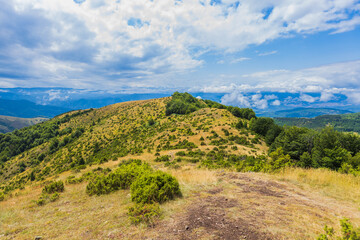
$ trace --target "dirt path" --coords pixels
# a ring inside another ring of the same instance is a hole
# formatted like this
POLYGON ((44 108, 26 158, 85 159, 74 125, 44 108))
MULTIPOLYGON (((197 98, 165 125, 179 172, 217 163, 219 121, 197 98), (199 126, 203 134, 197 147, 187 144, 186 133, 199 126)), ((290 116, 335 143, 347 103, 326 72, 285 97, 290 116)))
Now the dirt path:
POLYGON ((249 173, 224 173, 219 176, 222 182, 220 186, 199 193, 190 199, 186 209, 181 213, 159 223, 154 230, 158 232, 158 239, 176 239, 180 240, 201 239, 222 239, 226 240, 245 239, 251 240, 260 239, 314 239, 321 232, 324 225, 331 223, 337 224, 336 220, 345 216, 349 217, 360 218, 359 211, 351 206, 347 206, 332 200, 306 192, 291 185, 267 179, 262 176, 249 173))

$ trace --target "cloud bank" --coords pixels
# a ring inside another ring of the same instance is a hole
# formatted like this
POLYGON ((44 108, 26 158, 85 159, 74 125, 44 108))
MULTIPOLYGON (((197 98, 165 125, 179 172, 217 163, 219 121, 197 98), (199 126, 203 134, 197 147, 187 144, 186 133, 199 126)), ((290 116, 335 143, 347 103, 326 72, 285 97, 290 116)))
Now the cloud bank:
MULTIPOLYGON (((354 0, 296 0, 288 1, 282 0, 258 1, 246 0, 242 1, 228 0, 217 1, 211 0, 165 0, 161 1, 139 0, 75 0, 10 0, 2 3, 0 10, 0 87, 63 87, 105 89, 141 87, 150 87, 156 85, 160 79, 169 85, 177 85, 175 76, 180 72, 190 71, 202 65, 201 55, 207 52, 219 52, 227 54, 241 51, 250 45, 259 45, 271 40, 325 31, 330 31, 334 34, 353 30, 360 22, 360 4, 354 0)), ((244 76, 249 79, 260 79, 259 85, 271 85, 263 79, 264 75, 277 79, 293 76, 280 84, 279 89, 285 88, 288 81, 292 81, 295 88, 300 87, 297 81, 304 78, 310 88, 318 85, 311 84, 315 82, 320 86, 330 84, 327 75, 337 74, 330 67, 321 74, 322 78, 311 79, 312 68, 302 72, 275 71, 244 76)), ((346 88, 357 85, 354 76, 347 74, 351 79, 347 81, 346 88)), ((331 98, 331 91, 321 99, 331 98)), ((263 56, 277 53, 275 52, 262 53, 263 56)), ((240 57, 236 62, 248 60, 240 57)))

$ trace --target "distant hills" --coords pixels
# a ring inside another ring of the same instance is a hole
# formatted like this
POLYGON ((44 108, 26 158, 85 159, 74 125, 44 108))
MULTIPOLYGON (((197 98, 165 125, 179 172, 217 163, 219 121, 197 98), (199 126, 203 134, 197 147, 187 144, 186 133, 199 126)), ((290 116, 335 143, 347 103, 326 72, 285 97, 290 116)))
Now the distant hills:
POLYGON ((360 133, 360 111, 359 113, 355 113, 335 115, 326 115, 318 116, 314 118, 274 118, 275 122, 279 125, 296 126, 301 127, 305 127, 313 129, 320 129, 328 125, 333 126, 335 130, 347 132, 356 132, 360 133))
POLYGON ((0 115, 16 117, 25 118, 33 118, 38 117, 51 118, 57 115, 70 111, 72 109, 62 107, 46 105, 39 105, 27 100, 14 100, 0 99, 0 115))
POLYGON ((18 129, 29 126, 48 120, 48 118, 43 118, 39 117, 35 118, 20 118, 16 117, 4 116, 0 115, 0 133, 5 133, 10 132, 16 129, 18 129))
POLYGON ((288 110, 283 110, 271 112, 262 113, 256 115, 263 117, 284 118, 312 118, 323 115, 334 115, 352 113, 351 111, 329 108, 296 108, 288 110))

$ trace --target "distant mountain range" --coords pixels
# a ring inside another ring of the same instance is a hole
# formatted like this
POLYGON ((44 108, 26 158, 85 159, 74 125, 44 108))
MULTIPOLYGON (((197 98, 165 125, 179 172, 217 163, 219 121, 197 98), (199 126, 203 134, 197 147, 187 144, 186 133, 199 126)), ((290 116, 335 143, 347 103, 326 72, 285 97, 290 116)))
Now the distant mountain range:
POLYGON ((334 115, 352 113, 351 111, 346 110, 342 110, 330 108, 296 108, 288 110, 283 110, 271 112, 261 113, 263 114, 258 114, 256 115, 264 117, 283 118, 312 118, 323 115, 334 115))
POLYGON ((35 118, 20 118, 16 117, 4 116, 0 115, 0 133, 5 133, 10 132, 16 129, 20 129, 21 128, 30 126, 44 121, 48 120, 48 118, 43 118, 39 117, 35 118))
POLYGON ((69 111, 73 109, 56 106, 42 105, 36 104, 30 101, 24 100, 14 100, 0 99, 0 115, 16 117, 27 118, 33 118, 38 117, 51 118, 58 115, 69 111))

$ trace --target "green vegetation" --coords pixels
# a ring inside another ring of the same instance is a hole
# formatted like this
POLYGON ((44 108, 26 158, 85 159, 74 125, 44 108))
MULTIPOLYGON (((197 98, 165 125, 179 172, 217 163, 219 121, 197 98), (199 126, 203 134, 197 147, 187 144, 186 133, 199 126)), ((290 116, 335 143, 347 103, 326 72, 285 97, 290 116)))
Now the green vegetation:
MULTIPOLYGON (((59 147, 59 141, 56 137, 71 133, 72 129, 70 128, 63 131, 59 131, 59 126, 64 123, 75 117, 88 112, 89 111, 82 111, 74 113, 71 115, 66 115, 59 119, 55 119, 41 123, 36 125, 13 131, 13 132, 4 134, 0 134, 0 164, 6 162, 12 157, 23 153, 27 150, 33 148, 49 141, 53 140, 50 146, 50 151, 53 151, 59 147)), ((78 128, 71 136, 62 142, 63 145, 65 145, 73 139, 77 138, 83 130, 78 128)))
POLYGON ((128 213, 130 221, 134 224, 145 223, 149 226, 155 225, 154 224, 154 219, 159 217, 161 212, 159 204, 155 203, 156 204, 136 204, 128 209, 128 213))
POLYGON ((64 191, 64 183, 61 181, 57 181, 55 182, 51 182, 45 185, 42 191, 42 193, 38 200, 36 201, 35 201, 38 206, 40 206, 44 205, 49 202, 53 202, 60 198, 60 194, 59 193, 64 191))
POLYGON ((345 218, 340 221, 341 229, 342 236, 336 236, 335 233, 334 228, 326 226, 325 227, 324 229, 325 233, 320 235, 317 239, 318 240, 360 240, 360 228, 354 228, 349 220, 345 218))
POLYGON ((110 173, 107 175, 100 175, 90 181, 86 188, 87 195, 95 195, 107 194, 122 189, 131 189, 131 196, 133 201, 137 203, 152 203, 156 202, 161 203, 173 199, 177 196, 181 195, 179 184, 175 178, 168 174, 158 171, 154 172, 148 164, 143 164, 140 162, 133 162, 120 165, 115 171, 110 173))
POLYGON ((230 106, 226 106, 216 102, 209 100, 200 100, 194 97, 188 93, 182 93, 176 92, 172 95, 172 99, 167 103, 166 108, 166 116, 170 115, 174 113, 177 114, 188 114, 197 110, 208 107, 213 108, 222 109, 226 109, 230 112, 235 116, 239 118, 249 119, 256 118, 255 112, 249 108, 242 108, 230 106))
POLYGON ((112 172, 107 175, 99 175, 95 178, 90 181, 87 186, 86 191, 88 195, 98 195, 107 194, 116 191, 120 189, 128 189, 137 177, 147 172, 151 172, 152 170, 148 164, 144 164, 137 162, 130 162, 132 163, 124 164, 120 165, 116 170, 112 172))
POLYGON ((176 197, 181 196, 181 193, 178 181, 172 176, 166 173, 159 171, 154 172, 146 173, 137 178, 131 186, 131 198, 133 202, 140 203, 162 203, 166 201, 174 199, 176 197))
POLYGON ((0 115, 0 133, 5 133, 13 131, 17 129, 18 129, 26 127, 43 122, 44 121, 49 120, 46 118, 39 118, 41 117, 35 118, 21 118, 8 116, 4 116, 0 115))
POLYGON ((167 116, 173 114, 173 113, 178 114, 187 114, 195 111, 201 108, 203 108, 207 107, 207 105, 201 101, 197 99, 188 93, 182 93, 176 92, 172 95, 172 99, 167 103, 166 108, 166 114, 167 116))
POLYGON ((3 201, 5 199, 5 195, 1 190, 0 192, 0 201, 3 201))
POLYGON ((354 134, 348 133, 342 133, 335 130, 331 127, 327 127, 319 132, 305 128, 291 127, 286 127, 270 146, 270 152, 273 152, 280 148, 287 154, 290 156, 296 166, 308 168, 310 167, 317 168, 322 167, 356 174, 360 169, 360 137, 354 134))
POLYGON ((63 192, 64 190, 64 183, 61 181, 55 181, 57 182, 52 182, 44 186, 43 191, 41 192, 45 193, 52 194, 50 193, 63 192))
POLYGON ((318 116, 314 118, 274 118, 276 123, 281 126, 285 125, 290 126, 304 127, 312 129, 319 130, 329 125, 333 126, 335 130, 346 132, 355 132, 360 133, 360 113, 349 113, 351 114, 331 115, 326 115, 318 116))

